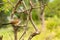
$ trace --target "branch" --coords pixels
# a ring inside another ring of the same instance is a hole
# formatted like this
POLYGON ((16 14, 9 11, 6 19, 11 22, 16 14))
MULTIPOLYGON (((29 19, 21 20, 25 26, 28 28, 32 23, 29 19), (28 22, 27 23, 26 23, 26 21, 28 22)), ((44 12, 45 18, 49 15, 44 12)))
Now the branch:
MULTIPOLYGON (((19 39, 20 40, 22 37, 23 39, 23 37, 26 33, 28 24, 29 18, 27 14, 26 24, 25 25, 24 31, 22 35, 19 39)), ((23 4, 25 9, 27 9, 27 7, 24 1, 22 1, 23 4)), ((24 11, 24 13, 25 13, 25 12, 24 11)))
POLYGON ((28 40, 30 40, 35 36, 41 33, 37 32, 35 32, 33 33, 29 36, 28 40))
MULTIPOLYGON (((31 40, 35 36, 41 33, 38 31, 38 29, 36 28, 36 26, 33 21, 31 20, 32 25, 34 26, 34 28, 37 31, 31 34, 29 37, 28 40, 31 40)), ((28 14, 27 19, 28 17, 30 18, 29 16, 31 16, 30 14, 31 14, 32 9, 34 8, 32 7, 32 2, 30 1, 31 8, 29 9, 29 11, 27 10, 27 11, 25 11, 28 14)), ((27 9, 26 4, 24 3, 24 1, 22 1, 23 5, 24 5, 24 7, 27 9)), ((20 40, 23 37, 26 31, 24 31, 23 35, 21 37, 20 40)), ((27 21, 31 19, 29 19, 27 21)), ((32 18, 32 17, 31 18, 32 18)), ((26 29, 25 29, 26 30, 26 29)))
POLYGON ((28 40, 30 40, 35 36, 39 34, 40 34, 40 33, 37 27, 34 22, 33 22, 31 13, 30 12, 29 19, 34 28, 36 32, 32 33, 29 37, 28 40))
POLYGON ((25 26, 24 28, 24 32, 23 33, 19 39, 19 40, 23 38, 23 37, 26 33, 27 28, 25 26))
POLYGON ((30 0, 30 4, 33 9, 34 5, 32 1, 30 0))
POLYGON ((33 8, 33 5, 31 0, 30 0, 31 10, 29 12, 29 19, 34 28, 36 32, 32 33, 29 37, 28 40, 30 40, 35 36, 39 34, 40 34, 40 33, 37 27, 33 21, 32 17, 32 13, 31 12, 33 8))
POLYGON ((41 21, 42 31, 46 30, 45 29, 45 24, 44 20, 45 22, 44 16, 44 12, 45 6, 43 2, 41 0, 41 4, 40 7, 41 5, 40 11, 41 9, 40 13, 40 17, 39 17, 41 21))
POLYGON ((18 1, 14 7, 11 14, 11 18, 13 18, 13 16, 16 10, 19 5, 19 3, 20 5, 22 0, 18 0, 18 1))
MULTIPOLYGON (((19 13, 24 13, 31 10, 31 9, 30 7, 29 9, 21 10, 23 11, 19 10, 17 12, 17 10, 14 12, 19 13)), ((36 9, 41 7, 40 6, 38 7, 33 7, 32 9, 36 9)))

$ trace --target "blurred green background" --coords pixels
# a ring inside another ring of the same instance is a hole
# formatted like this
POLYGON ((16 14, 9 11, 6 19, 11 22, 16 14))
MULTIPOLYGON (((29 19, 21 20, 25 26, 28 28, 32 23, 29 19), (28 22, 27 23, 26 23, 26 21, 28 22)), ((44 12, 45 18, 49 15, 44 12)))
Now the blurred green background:
MULTIPOLYGON (((50 38, 53 38, 48 40, 60 40, 60 0, 43 0, 45 4, 46 2, 47 6, 46 6, 44 11, 45 15, 45 28, 46 28, 45 32, 43 32, 39 35, 35 36, 32 40, 46 40, 48 38, 46 37, 53 36, 50 38)), ((13 40, 14 38, 13 37, 14 33, 13 35, 13 30, 11 26, 12 25, 3 26, 1 25, 2 23, 6 23, 9 22, 8 17, 9 17, 11 13, 13 8, 11 4, 6 0, 0 0, 0 3, 4 3, 2 4, 0 4, 0 30, 0 36, 3 35, 3 40, 13 40)), ((39 20, 39 16, 38 16, 40 12, 40 9, 36 9, 32 10, 32 17, 34 21, 40 30, 41 30, 41 21, 39 20)), ((25 40, 27 40, 29 35, 32 33, 30 32, 34 32, 31 30, 35 30, 34 29, 29 21, 28 28, 26 35, 24 37, 25 40)), ((38 0, 32 0, 34 4, 37 4, 34 6, 38 7, 39 5, 40 4, 38 0)), ((23 31, 23 28, 20 28, 20 31, 18 31, 18 40, 21 35, 23 31)), ((29 0, 24 0, 27 6, 27 10, 29 7, 30 9, 29 0)), ((11 2, 15 5, 17 1, 18 0, 11 0, 11 2)), ((20 7, 20 6, 17 8, 17 11, 20 7)), ((24 16, 24 14, 22 18, 26 17, 24 16)), ((21 6, 22 8, 22 5, 21 6)), ((20 15, 20 14, 19 13, 19 15, 20 15)))

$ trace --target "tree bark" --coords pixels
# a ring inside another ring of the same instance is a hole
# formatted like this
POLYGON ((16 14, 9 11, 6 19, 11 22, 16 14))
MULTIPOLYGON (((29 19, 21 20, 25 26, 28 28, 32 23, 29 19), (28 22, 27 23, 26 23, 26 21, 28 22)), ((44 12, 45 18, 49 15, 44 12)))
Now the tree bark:
POLYGON ((14 40, 17 40, 17 32, 18 31, 14 30, 14 40))
POLYGON ((44 12, 45 6, 41 0, 41 4, 40 11, 41 9, 40 13, 40 17, 42 29, 43 32, 45 30, 45 26, 44 17, 44 12))
POLYGON ((14 40, 17 40, 17 37, 18 27, 13 25, 14 35, 14 40))

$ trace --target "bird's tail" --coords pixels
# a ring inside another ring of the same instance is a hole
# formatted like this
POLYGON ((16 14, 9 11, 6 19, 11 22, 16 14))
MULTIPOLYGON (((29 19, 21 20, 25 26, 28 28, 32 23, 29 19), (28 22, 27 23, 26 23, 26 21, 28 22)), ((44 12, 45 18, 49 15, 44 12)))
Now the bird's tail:
POLYGON ((4 23, 1 25, 8 25, 12 23, 10 23, 4 23))

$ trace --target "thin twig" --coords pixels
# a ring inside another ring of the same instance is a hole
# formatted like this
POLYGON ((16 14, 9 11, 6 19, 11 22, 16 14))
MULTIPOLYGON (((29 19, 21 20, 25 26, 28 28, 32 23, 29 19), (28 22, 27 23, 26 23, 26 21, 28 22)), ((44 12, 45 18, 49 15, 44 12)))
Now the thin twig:
POLYGON ((26 33, 26 27, 24 27, 24 31, 20 38, 19 39, 19 40, 23 38, 23 37, 26 33))
MULTIPOLYGON (((19 13, 23 13, 27 11, 31 10, 31 9, 30 7, 29 9, 21 10, 23 11, 18 10, 17 12, 17 10, 14 12, 19 13)), ((37 7, 33 7, 32 9, 33 9, 41 8, 39 7, 41 6, 37 7)))
POLYGON ((51 8, 47 5, 46 5, 51 12, 55 12, 55 10, 51 8))

